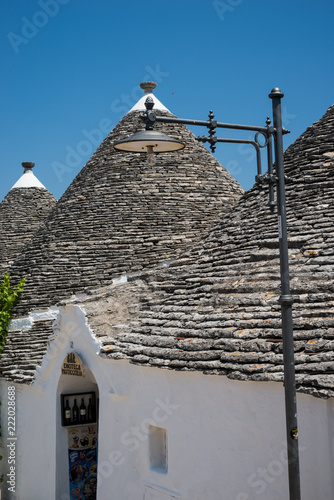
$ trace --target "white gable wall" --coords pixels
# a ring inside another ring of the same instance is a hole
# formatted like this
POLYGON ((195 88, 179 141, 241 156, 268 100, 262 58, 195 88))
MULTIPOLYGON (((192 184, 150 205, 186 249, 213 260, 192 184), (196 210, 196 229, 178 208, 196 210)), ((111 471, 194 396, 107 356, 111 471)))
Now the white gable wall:
MULTIPOLYGON (((85 317, 80 308, 67 307, 66 310, 61 310, 55 330, 55 336, 51 341, 41 367, 37 370, 36 379, 33 385, 14 384, 1 380, 1 391, 3 439, 4 443, 8 437, 4 423, 6 419, 6 401, 7 386, 16 385, 16 419, 17 429, 16 466, 17 470, 16 497, 8 492, 6 485, 2 485, 2 500, 15 498, 25 500, 67 500, 66 496, 62 499, 59 493, 65 487, 59 479, 59 472, 67 459, 61 453, 64 449, 65 432, 61 425, 61 415, 60 392, 69 392, 68 387, 76 391, 82 381, 77 377, 61 376, 61 366, 67 353, 74 350, 78 353, 85 365, 92 367, 95 374, 103 373, 100 368, 100 358, 95 354, 99 352, 99 344, 92 336, 86 325, 85 317)), ((89 390, 96 381, 87 369, 88 377, 84 377, 84 382, 89 390)))
MULTIPOLYGON (((29 386, 17 385, 17 497, 10 496, 4 487, 3 499, 16 498, 22 500, 67 500, 68 480, 66 476, 67 460, 65 434, 60 422, 60 393, 75 391, 82 386, 78 377, 60 376, 61 365, 68 352, 75 351, 81 358, 87 368, 87 388, 97 384, 100 397, 99 448, 98 455, 98 500, 167 500, 173 498, 188 500, 259 500, 288 498, 286 455, 285 450, 285 420, 283 387, 280 383, 243 382, 230 380, 222 376, 205 375, 195 372, 180 372, 134 365, 125 360, 114 361, 98 356, 99 344, 92 336, 81 310, 77 307, 67 307, 62 313, 59 329, 33 385, 29 386), (150 425, 165 429, 167 436, 167 472, 153 470, 150 463, 149 440, 150 425)), ((300 435, 300 452, 303 500, 327 500, 334 497, 333 471, 334 401, 323 401, 307 395, 298 395, 298 404, 300 435)), ((8 383, 2 381, 2 392, 6 391, 8 383)), ((2 394, 3 414, 5 409, 5 399, 2 394)))
MULTIPOLYGON (((282 499, 288 498, 286 457, 284 397, 282 384, 232 381, 220 376, 205 376, 199 373, 177 372, 129 365, 125 362, 114 362, 110 370, 114 378, 124 382, 121 394, 111 394, 100 407, 101 415, 110 416, 100 420, 100 435, 109 436, 100 448, 100 477, 101 498, 138 499, 143 492, 145 484, 152 484, 178 494, 185 500, 203 499, 220 500, 282 499), (150 423, 166 428, 168 445, 168 474, 162 474, 150 469, 147 427, 150 423), (115 492, 115 496, 106 496, 110 489, 115 492)), ((333 403, 320 400, 304 395, 299 395, 299 413, 303 500, 334 498, 334 488, 332 480, 333 460, 333 414, 333 403)))

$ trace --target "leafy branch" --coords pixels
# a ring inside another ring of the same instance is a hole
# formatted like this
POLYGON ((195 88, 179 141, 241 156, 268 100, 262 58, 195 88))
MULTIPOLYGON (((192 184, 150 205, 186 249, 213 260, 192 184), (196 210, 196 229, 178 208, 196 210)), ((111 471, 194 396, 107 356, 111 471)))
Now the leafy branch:
POLYGON ((19 300, 23 289, 26 278, 23 278, 20 282, 15 288, 11 288, 10 280, 8 272, 5 272, 3 283, 0 283, 0 356, 4 349, 8 332, 9 324, 11 318, 13 313, 13 309, 19 300))

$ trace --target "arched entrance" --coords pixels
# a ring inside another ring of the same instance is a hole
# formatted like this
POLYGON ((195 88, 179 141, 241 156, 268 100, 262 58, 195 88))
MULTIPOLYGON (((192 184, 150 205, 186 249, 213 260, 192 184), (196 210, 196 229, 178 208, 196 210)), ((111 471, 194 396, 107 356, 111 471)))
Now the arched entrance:
POLYGON ((59 379, 57 391, 56 446, 56 500, 73 500, 79 498, 90 500, 96 500, 97 479, 98 419, 99 390, 94 376, 90 369, 82 363, 77 353, 71 352, 66 355, 62 365, 62 373, 59 379))

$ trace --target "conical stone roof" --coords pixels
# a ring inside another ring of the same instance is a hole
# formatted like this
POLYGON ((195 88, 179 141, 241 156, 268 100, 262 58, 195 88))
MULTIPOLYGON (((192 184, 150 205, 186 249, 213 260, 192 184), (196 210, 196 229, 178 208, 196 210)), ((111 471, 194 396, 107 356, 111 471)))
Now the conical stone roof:
MULTIPOLYGON (((187 146, 182 152, 157 155, 156 165, 148 165, 145 156, 139 154, 118 152, 113 147, 114 142, 125 137, 144 127, 139 117, 141 111, 139 106, 127 114, 102 143, 66 191, 47 220, 42 230, 38 232, 14 265, 12 271, 16 277, 27 276, 25 288, 18 309, 24 310, 49 306, 59 299, 112 282, 113 278, 153 267, 173 259, 195 243, 219 220, 228 212, 243 192, 238 183, 201 144, 196 141, 194 135, 184 126, 157 124, 157 128, 185 142, 187 146)), ((173 116, 165 107, 157 105, 157 112, 173 116)))
MULTIPOLYGON (((90 325, 103 340, 105 353, 111 358, 129 358, 132 362, 174 369, 193 370, 226 375, 235 380, 283 381, 283 356, 280 306, 278 302, 280 285, 277 215, 272 215, 267 206, 269 192, 254 187, 243 196, 234 208, 195 248, 164 270, 152 273, 95 296, 84 304, 90 325)), ((286 186, 291 288, 295 300, 293 308, 297 389, 301 391, 323 397, 334 396, 334 108, 333 105, 320 120, 310 127, 286 151, 284 157, 286 175, 290 178, 286 186)))
POLYGON ((24 173, 14 185, 0 204, 0 276, 2 276, 21 252, 24 246, 28 242, 47 216, 57 200, 53 196, 36 177, 32 171, 34 163, 26 162, 21 164, 24 168, 24 173))
MULTIPOLYGON (((101 354, 113 359, 128 359, 135 363, 172 369, 201 371, 207 374, 220 374, 236 380, 270 381, 283 381, 283 363, 280 307, 278 303, 280 284, 277 217, 268 211, 268 189, 260 190, 253 188, 244 195, 233 209, 193 248, 165 268, 148 271, 116 286, 109 286, 66 302, 81 305, 85 311, 88 324, 102 345, 101 354)), ((334 105, 288 149, 284 154, 286 174, 291 179, 286 185, 291 277, 291 288, 295 301, 293 308, 297 390, 321 397, 334 396, 334 249, 334 105)), ((32 382, 45 353, 53 320, 41 317, 30 330, 10 331, 0 366, 4 377, 9 380, 28 383, 32 382)))

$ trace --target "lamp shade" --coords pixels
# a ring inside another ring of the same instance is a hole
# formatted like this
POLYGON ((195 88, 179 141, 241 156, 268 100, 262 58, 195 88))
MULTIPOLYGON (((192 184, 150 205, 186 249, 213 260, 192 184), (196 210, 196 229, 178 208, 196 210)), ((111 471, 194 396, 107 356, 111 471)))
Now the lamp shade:
POLYGON ((144 152, 159 153, 176 151, 184 148, 186 146, 182 142, 172 138, 161 132, 153 130, 143 130, 133 134, 125 139, 115 142, 114 147, 117 150, 133 152, 144 152))

